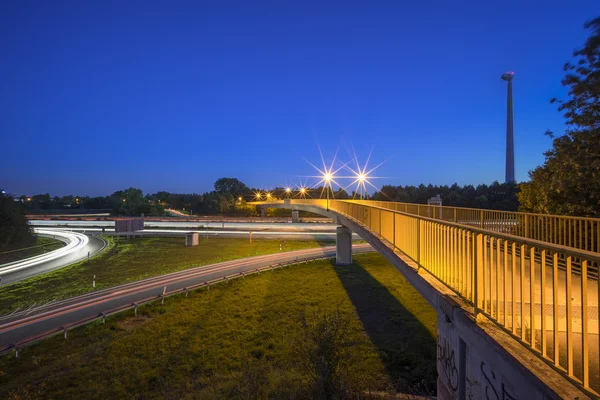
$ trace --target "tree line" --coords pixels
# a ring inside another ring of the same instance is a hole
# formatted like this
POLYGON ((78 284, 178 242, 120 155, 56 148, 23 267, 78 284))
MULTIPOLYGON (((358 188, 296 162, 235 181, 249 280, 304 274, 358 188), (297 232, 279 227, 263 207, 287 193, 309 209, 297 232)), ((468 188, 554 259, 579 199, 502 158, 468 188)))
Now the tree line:
POLYGON ((375 193, 372 198, 374 200, 426 204, 428 199, 440 195, 444 206, 493 209, 497 210, 516 211, 519 206, 517 195, 519 191, 518 185, 514 183, 499 183, 496 181, 489 185, 483 184, 475 186, 471 185, 460 186, 456 183, 450 186, 446 185, 440 186, 430 184, 426 186, 422 184, 418 186, 398 186, 384 185, 380 192, 375 193))

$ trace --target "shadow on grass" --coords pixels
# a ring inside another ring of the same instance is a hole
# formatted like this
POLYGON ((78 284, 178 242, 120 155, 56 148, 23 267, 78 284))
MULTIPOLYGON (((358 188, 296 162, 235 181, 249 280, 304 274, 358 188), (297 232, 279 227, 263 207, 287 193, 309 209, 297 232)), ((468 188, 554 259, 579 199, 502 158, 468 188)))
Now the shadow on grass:
MULTIPOLYGON (((391 381, 398 391, 405 392, 435 393, 437 376, 436 367, 436 340, 425 326, 383 285, 368 272, 356 259, 351 266, 336 266, 333 260, 332 264, 339 278, 356 310, 366 333, 378 352, 391 381)), ((434 312, 425 301, 423 312, 434 312)), ((406 290, 414 290, 409 283, 405 282, 406 290)))

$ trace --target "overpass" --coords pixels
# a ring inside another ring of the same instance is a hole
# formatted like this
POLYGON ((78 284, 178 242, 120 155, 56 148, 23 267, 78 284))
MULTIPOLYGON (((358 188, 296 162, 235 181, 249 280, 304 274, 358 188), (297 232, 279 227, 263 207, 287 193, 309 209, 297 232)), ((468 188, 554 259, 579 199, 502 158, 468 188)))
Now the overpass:
POLYGON ((598 398, 600 392, 599 288, 598 272, 600 265, 600 219, 595 219, 373 201, 327 200, 287 200, 250 203, 266 208, 283 208, 313 212, 337 221, 336 261, 342 265, 352 263, 351 232, 357 233, 395 266, 438 313, 438 399, 445 399, 573 399, 598 398))

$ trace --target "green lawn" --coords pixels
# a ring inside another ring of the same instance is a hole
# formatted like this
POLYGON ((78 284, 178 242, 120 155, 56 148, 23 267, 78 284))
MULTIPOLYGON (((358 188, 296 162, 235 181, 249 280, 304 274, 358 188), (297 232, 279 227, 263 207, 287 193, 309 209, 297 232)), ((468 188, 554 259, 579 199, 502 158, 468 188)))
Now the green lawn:
POLYGON ((166 237, 129 240, 123 238, 119 240, 106 236, 109 247, 92 259, 52 272, 9 285, 0 287, 0 314, 8 313, 19 307, 27 307, 33 304, 41 304, 57 299, 61 299, 121 284, 185 269, 229 260, 279 252, 281 243, 284 251, 288 251, 336 244, 333 242, 324 242, 313 240, 301 240, 287 241, 263 239, 255 239, 251 244, 248 239, 238 238, 200 238, 198 246, 186 247, 183 238, 166 237), (93 275, 96 275, 96 289, 92 288, 93 275))
POLYGON ((21 350, 17 359, 9 355, 0 357, 0 398, 104 399, 108 398, 189 399, 311 398, 314 394, 304 352, 310 330, 302 326, 302 316, 306 314, 310 327, 321 312, 334 316, 336 309, 346 320, 339 342, 344 344, 340 366, 337 371, 343 383, 359 394, 366 390, 376 390, 430 393, 435 389, 436 313, 388 262, 378 254, 355 256, 355 265, 339 268, 325 261, 299 265, 251 276, 190 293, 190 297, 176 296, 167 299, 163 307, 158 302, 139 308, 137 318, 129 311, 108 319, 106 324, 94 323, 70 332, 67 341, 58 336, 21 350))
POLYGON ((35 238, 35 242, 23 250, 17 251, 3 252, 0 256, 0 264, 4 264, 23 259, 39 255, 49 251, 55 250, 65 245, 63 242, 55 239, 37 236, 35 238))

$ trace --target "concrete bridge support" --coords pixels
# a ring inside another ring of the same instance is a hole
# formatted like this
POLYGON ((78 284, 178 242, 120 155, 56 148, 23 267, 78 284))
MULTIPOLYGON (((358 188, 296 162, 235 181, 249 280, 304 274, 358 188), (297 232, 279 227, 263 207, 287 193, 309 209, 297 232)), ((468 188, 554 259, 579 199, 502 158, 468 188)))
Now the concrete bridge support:
POLYGON ((260 215, 262 219, 263 218, 266 217, 266 207, 261 207, 260 215))
POLYGON ((348 228, 344 226, 338 226, 336 230, 336 265, 348 265, 352 264, 352 231, 348 228))
POLYGON ((300 221, 299 215, 299 211, 297 210, 293 210, 292 213, 292 223, 299 223, 300 221))

